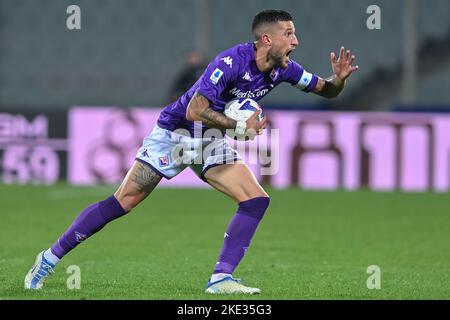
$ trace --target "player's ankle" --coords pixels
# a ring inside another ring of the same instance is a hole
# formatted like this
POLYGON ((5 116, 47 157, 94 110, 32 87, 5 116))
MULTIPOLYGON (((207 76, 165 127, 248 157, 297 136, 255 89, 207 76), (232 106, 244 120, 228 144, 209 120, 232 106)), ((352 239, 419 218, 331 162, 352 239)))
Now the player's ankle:
POLYGON ((50 248, 46 250, 43 255, 45 259, 55 266, 60 260, 60 258, 59 258, 52 252, 50 248))
POLYGON ((212 274, 210 282, 212 283, 215 282, 219 281, 227 277, 231 277, 231 274, 223 273, 214 273, 216 274, 212 274))

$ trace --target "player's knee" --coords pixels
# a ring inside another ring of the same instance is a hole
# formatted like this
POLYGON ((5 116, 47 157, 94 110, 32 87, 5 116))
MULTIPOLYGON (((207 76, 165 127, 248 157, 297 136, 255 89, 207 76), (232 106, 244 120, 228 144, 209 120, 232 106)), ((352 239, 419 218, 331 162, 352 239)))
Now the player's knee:
POLYGON ((128 213, 130 212, 141 202, 137 200, 136 197, 123 195, 115 195, 117 200, 127 214, 128 213))
POLYGON ((131 211, 148 196, 148 193, 136 190, 137 189, 127 187, 123 187, 121 186, 115 193, 114 195, 117 200, 125 211, 128 213, 131 211))
POLYGON ((119 201, 126 212, 129 213, 142 201, 137 201, 136 199, 130 198, 126 198, 122 200, 122 202, 119 201))
POLYGON ((270 198, 268 194, 262 189, 260 190, 254 191, 247 194, 247 197, 250 201, 250 199, 259 198, 270 198))
POLYGON ((235 194, 235 199, 239 200, 238 201, 238 202, 242 202, 257 198, 269 198, 269 195, 261 188, 257 188, 259 189, 247 190, 242 190, 241 193, 237 194, 235 194))

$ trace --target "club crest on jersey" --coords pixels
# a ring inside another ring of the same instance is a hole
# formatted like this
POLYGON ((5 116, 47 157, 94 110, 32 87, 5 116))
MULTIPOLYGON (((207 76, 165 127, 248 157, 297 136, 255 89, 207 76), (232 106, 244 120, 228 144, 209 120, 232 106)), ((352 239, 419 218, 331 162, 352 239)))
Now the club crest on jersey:
POLYGON ((223 75, 223 71, 218 68, 216 68, 213 72, 210 77, 210 80, 214 85, 218 83, 219 80, 222 76, 223 75))
POLYGON ((274 80, 276 79, 278 75, 278 71, 275 69, 274 68, 270 74, 270 79, 271 77, 272 81, 276 81, 274 80))
POLYGON ((80 233, 76 231, 75 230, 75 234, 76 240, 79 244, 80 243, 87 239, 87 236, 84 234, 80 233))
POLYGON ((169 165, 169 160, 168 156, 163 156, 165 157, 159 157, 159 163, 160 167, 164 167, 169 165))

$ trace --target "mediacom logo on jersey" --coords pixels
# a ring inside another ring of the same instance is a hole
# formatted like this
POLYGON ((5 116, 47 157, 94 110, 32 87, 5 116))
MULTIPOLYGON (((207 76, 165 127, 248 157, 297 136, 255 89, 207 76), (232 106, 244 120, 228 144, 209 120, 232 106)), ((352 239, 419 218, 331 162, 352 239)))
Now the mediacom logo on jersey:
POLYGON ((254 91, 242 91, 239 89, 235 87, 229 91, 229 93, 235 96, 237 97, 235 98, 248 98, 252 99, 254 98, 261 97, 267 94, 270 91, 267 89, 258 89, 254 91))

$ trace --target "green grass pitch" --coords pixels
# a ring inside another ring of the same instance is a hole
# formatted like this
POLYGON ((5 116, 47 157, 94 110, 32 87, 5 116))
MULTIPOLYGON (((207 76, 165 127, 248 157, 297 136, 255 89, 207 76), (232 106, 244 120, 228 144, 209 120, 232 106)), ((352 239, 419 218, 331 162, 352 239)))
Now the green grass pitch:
POLYGON ((114 191, 113 187, 76 188, 61 184, 52 187, 34 186, 0 186, 0 299, 243 299, 449 299, 450 292, 450 194, 441 194, 350 192, 310 192, 297 189, 279 190, 269 189, 271 205, 254 238, 250 249, 235 273, 248 284, 263 289, 260 296, 211 296, 202 292, 219 254, 225 229, 235 210, 235 204, 222 194, 213 190, 193 189, 158 189, 131 214, 110 224, 66 256, 56 268, 56 274, 49 278, 43 290, 30 292, 23 289, 23 279, 39 251, 50 246, 85 206, 108 196, 114 191), (69 265, 78 265, 81 271, 81 290, 69 290, 66 286, 69 265), (381 268, 381 289, 367 289, 367 268, 372 264, 381 268))

